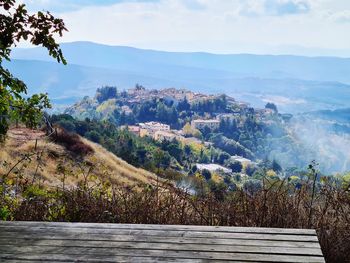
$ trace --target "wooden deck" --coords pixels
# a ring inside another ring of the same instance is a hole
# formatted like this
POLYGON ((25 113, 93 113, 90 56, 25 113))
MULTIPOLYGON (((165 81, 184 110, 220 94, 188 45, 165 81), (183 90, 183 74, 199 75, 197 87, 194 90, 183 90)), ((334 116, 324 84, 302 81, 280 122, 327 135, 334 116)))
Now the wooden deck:
POLYGON ((164 225, 101 224, 89 223, 55 223, 33 222, 0 222, 0 262, 136 262, 285 262, 324 262, 315 230, 257 228, 164 225))

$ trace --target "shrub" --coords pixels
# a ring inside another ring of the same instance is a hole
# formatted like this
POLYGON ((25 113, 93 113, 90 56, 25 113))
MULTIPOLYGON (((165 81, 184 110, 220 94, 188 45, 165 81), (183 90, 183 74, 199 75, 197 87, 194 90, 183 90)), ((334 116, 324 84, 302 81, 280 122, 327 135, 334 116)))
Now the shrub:
POLYGON ((82 155, 83 156, 88 154, 93 153, 93 151, 92 147, 84 143, 78 135, 74 133, 70 133, 63 129, 59 129, 51 138, 56 142, 62 145, 68 150, 78 155, 82 155))
POLYGON ((209 181, 212 177, 212 175, 210 171, 206 169, 203 169, 201 173, 206 180, 209 181))
POLYGON ((9 219, 11 215, 11 213, 8 207, 6 206, 2 206, 4 207, 0 207, 0 220, 1 220, 5 221, 9 219))
POLYGON ((69 132, 74 132, 76 128, 74 122, 73 122, 69 120, 61 119, 63 120, 58 121, 57 124, 61 127, 69 132))
POLYGON ((41 187, 40 187, 36 185, 30 185, 23 193, 23 197, 28 198, 42 197, 46 197, 47 195, 47 194, 46 190, 41 187))
POLYGON ((92 130, 94 131, 90 131, 85 134, 85 137, 92 141, 96 143, 100 143, 101 139, 101 135, 96 131, 92 130))
MULTIPOLYGON (((314 199, 311 195, 312 183, 304 181, 302 187, 297 188, 285 181, 279 181, 278 187, 259 186, 260 190, 248 191, 242 190, 228 191, 223 183, 215 184, 210 181, 210 187, 213 191, 194 196, 191 190, 182 190, 174 187, 170 184, 144 187, 135 191, 129 187, 114 186, 112 191, 99 186, 83 187, 61 190, 52 190, 52 194, 38 198, 31 198, 27 199, 19 198, 14 202, 0 195, 0 201, 1 207, 7 207, 0 212, 2 217, 13 220, 57 221, 125 223, 210 225, 256 227, 295 228, 312 228, 316 229, 323 252, 328 262, 350 262, 350 221, 349 217, 350 205, 350 196, 348 192, 331 184, 324 184, 317 192, 314 199), (310 208, 313 212, 311 217, 310 208)), ((19 185, 19 193, 29 187, 19 185)))

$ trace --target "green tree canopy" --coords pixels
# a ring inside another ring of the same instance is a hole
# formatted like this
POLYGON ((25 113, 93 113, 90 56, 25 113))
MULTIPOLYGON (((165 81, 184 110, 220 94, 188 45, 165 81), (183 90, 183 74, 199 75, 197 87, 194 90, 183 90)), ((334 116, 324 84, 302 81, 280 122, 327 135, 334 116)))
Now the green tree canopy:
POLYGON ((243 167, 241 163, 239 161, 229 160, 226 165, 232 170, 232 172, 236 173, 240 173, 241 172, 243 167))
POLYGON ((270 109, 276 112, 278 112, 277 107, 274 103, 272 103, 268 102, 265 106, 266 109, 270 109))
POLYGON ((100 103, 109 99, 116 98, 117 96, 117 89, 116 87, 106 86, 105 87, 99 88, 97 89, 96 96, 97 101, 100 103))
POLYGON ((38 12, 33 14, 29 14, 24 4, 17 4, 15 0, 0 0, 0 139, 3 139, 8 129, 10 121, 19 120, 31 127, 35 126, 39 119, 42 109, 51 107, 47 95, 48 94, 35 94, 31 96, 27 96, 27 87, 25 83, 11 74, 12 73, 3 67, 3 61, 10 61, 11 50, 20 42, 25 41, 29 41, 32 45, 45 47, 51 56, 59 62, 66 63, 59 45, 54 38, 57 35, 61 36, 66 29, 63 20, 56 18, 49 12, 38 12))

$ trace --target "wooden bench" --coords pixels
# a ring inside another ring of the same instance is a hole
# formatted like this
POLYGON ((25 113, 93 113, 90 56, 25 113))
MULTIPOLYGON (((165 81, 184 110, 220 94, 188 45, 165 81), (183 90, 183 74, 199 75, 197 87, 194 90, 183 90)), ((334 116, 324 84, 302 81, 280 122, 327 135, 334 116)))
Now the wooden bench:
POLYGON ((25 222, 6 222, 0 221, 0 262, 136 262, 325 262, 314 230, 294 229, 259 228, 198 226, 178 225, 145 225, 123 224, 73 223, 25 222))

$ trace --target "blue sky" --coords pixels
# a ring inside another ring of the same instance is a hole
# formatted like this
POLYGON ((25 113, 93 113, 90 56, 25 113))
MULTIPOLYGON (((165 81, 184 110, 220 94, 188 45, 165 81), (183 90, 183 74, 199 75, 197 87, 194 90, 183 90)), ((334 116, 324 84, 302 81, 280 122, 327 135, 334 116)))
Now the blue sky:
POLYGON ((75 41, 90 41, 112 45, 124 45, 144 48, 174 51, 203 51, 219 53, 244 53, 277 54, 326 55, 345 56, 350 57, 350 6, 350 0, 22 0, 30 10, 50 10, 56 15, 64 19, 69 30, 62 40, 66 42, 75 41))
POLYGON ((29 0, 21 2, 27 3, 29 7, 30 6, 32 10, 41 9, 49 10, 52 12, 66 12, 78 10, 90 6, 106 6, 130 2, 133 3, 140 3, 155 2, 159 0, 29 0))

